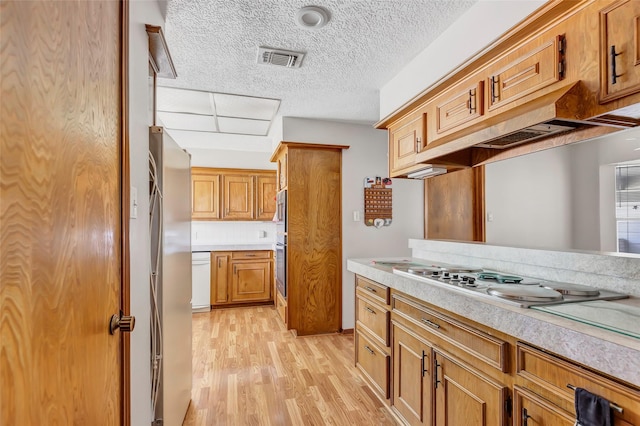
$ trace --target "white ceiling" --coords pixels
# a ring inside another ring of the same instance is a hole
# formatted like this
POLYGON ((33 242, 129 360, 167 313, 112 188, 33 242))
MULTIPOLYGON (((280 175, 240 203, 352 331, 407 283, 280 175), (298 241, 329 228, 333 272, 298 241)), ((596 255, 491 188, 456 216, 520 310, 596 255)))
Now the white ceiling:
MULTIPOLYGON (((379 120, 379 89, 434 40, 477 0, 314 0, 311 4, 304 0, 169 0, 167 5, 165 35, 178 75, 176 80, 158 79, 158 85, 193 90, 269 98, 282 100, 277 115, 371 124, 379 120), (301 68, 289 68, 258 64, 256 60, 259 46, 305 52, 301 68), (302 6, 321 6, 330 12, 330 22, 316 32, 300 28, 295 24, 295 14, 302 6)), ((204 126, 200 123, 185 123, 181 127, 204 126)), ((199 134, 200 143, 207 137, 199 134)), ((195 108, 201 100, 194 98, 195 108)), ((180 134, 190 134, 187 128, 180 134)))

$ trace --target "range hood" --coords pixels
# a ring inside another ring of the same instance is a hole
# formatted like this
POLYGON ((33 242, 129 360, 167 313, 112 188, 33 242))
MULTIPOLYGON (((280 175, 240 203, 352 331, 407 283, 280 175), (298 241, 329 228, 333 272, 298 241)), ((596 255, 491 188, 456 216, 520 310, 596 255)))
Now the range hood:
MULTIPOLYGON (((585 131, 583 139, 597 136, 640 124, 638 119, 609 115, 591 118, 594 112, 598 110, 597 97, 586 89, 581 82, 577 81, 533 100, 514 106, 499 114, 488 113, 486 119, 468 128, 434 141, 429 147, 416 155, 416 162, 447 164, 446 157, 472 149, 476 154, 482 150, 485 157, 495 155, 489 152, 502 152, 514 147, 557 135, 574 133, 579 140, 578 131, 593 129, 593 131, 585 131)), ((475 161, 471 160, 466 166, 473 165, 475 161)))

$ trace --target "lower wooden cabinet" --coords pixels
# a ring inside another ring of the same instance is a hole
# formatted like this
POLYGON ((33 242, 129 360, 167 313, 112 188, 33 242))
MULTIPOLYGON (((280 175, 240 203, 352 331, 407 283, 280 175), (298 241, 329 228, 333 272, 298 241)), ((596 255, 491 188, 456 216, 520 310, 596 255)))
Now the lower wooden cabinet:
POLYGON ((433 377, 435 392, 435 426, 442 426, 491 426, 506 425, 510 414, 506 403, 508 395, 507 387, 500 383, 485 376, 476 370, 443 354, 439 350, 435 350, 433 356, 433 377))
POLYGON ((514 405, 513 410, 514 414, 514 425, 519 426, 527 426, 531 425, 542 426, 573 426, 575 423, 575 417, 569 413, 525 388, 514 386, 514 405))
POLYGON ((356 365, 360 368, 383 399, 388 399, 390 395, 389 388, 390 380, 390 356, 385 348, 379 346, 365 334, 356 330, 355 337, 356 365))
POLYGON ((269 302, 273 300, 272 292, 273 284, 273 263, 271 251, 243 251, 241 252, 212 252, 211 297, 211 305, 215 306, 269 302))
POLYGON ((393 347, 393 373, 392 378, 393 384, 392 409, 407 425, 431 425, 433 413, 432 402, 432 359, 431 354, 432 350, 431 346, 419 338, 414 332, 398 323, 392 322, 393 347))

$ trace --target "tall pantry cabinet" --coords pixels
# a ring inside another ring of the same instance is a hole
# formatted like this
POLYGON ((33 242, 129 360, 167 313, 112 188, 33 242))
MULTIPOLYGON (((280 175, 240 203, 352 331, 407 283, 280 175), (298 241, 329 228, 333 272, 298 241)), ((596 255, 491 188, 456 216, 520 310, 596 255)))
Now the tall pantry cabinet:
POLYGON ((280 142, 270 160, 277 163, 278 177, 278 191, 287 190, 287 246, 286 265, 287 297, 277 294, 276 302, 278 310, 288 329, 294 329, 298 335, 309 335, 341 331, 342 294, 341 207, 341 152, 349 146, 280 142))

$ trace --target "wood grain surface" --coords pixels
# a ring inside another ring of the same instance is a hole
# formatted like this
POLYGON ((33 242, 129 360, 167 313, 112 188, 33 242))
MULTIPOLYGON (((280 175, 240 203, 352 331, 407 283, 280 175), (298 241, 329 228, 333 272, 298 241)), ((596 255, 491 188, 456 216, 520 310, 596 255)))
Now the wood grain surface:
POLYGON ((286 330, 274 307, 252 307, 246 308, 221 309, 193 316, 193 382, 192 401, 183 426, 220 425, 396 425, 389 413, 368 387, 353 364, 354 337, 337 334, 294 338, 292 333, 286 330))
POLYGON ((114 425, 121 423, 120 336, 110 336, 108 329, 109 317, 120 309, 121 256, 120 158, 121 140, 121 3, 113 1, 69 2, 23 2, 1 1, 0 6, 1 68, 0 139, 1 144, 0 215, 1 284, 0 291, 0 425, 114 425))

